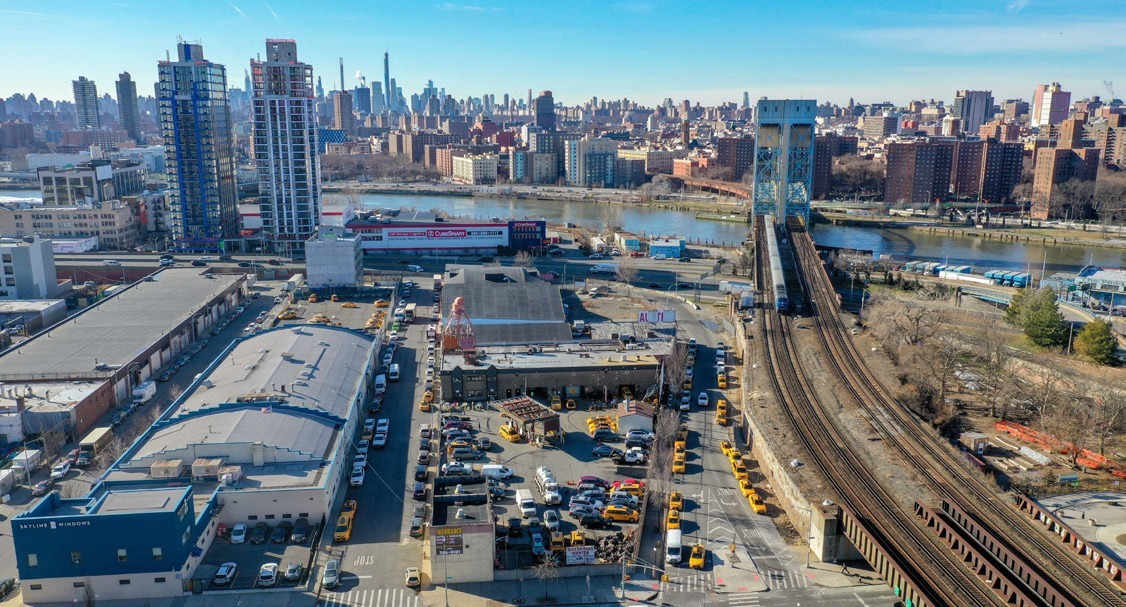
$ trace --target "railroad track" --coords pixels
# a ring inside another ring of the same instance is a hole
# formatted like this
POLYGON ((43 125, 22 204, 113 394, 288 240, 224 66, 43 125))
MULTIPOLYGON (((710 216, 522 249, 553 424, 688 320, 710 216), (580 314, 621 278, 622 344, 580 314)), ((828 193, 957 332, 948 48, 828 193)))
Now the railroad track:
POLYGON ((915 466, 940 496, 970 512, 977 512, 981 522, 992 521, 994 534, 1008 541, 1008 545, 1024 562, 1024 566, 1046 579, 1055 581, 1057 590, 1075 605, 1126 606, 1122 593, 1106 578, 1072 554, 1056 539, 1047 536, 1043 530, 1028 523, 1015 507, 991 489, 980 475, 971 471, 949 451, 947 444, 900 405, 864 363, 850 338, 846 326, 839 316, 832 286, 811 240, 797 234, 805 229, 791 221, 791 246, 797 257, 801 271, 803 286, 813 308, 812 313, 819 338, 827 354, 826 358, 846 385, 851 386, 854 398, 867 413, 873 428, 911 464, 915 466), (1049 574, 1045 562, 1052 562, 1057 571, 1049 574), (1030 553, 1027 547, 1032 547, 1036 553, 1030 553))
MULTIPOLYGON (((759 327, 767 352, 767 374, 775 390, 786 403, 782 408, 797 431, 797 435, 838 496, 855 514, 880 546, 881 553, 901 571, 928 606, 964 605, 971 606, 1004 605, 1003 601, 987 589, 942 545, 915 522, 912 516, 901 509, 890 494, 846 445, 851 444, 832 423, 833 413, 824 410, 811 390, 811 384, 803 373, 787 321, 774 310, 771 289, 759 289, 768 304, 765 308, 765 322, 759 327)), ((757 284, 766 285, 764 264, 756 264, 757 284)), ((760 234, 755 238, 761 256, 764 240, 760 234)))

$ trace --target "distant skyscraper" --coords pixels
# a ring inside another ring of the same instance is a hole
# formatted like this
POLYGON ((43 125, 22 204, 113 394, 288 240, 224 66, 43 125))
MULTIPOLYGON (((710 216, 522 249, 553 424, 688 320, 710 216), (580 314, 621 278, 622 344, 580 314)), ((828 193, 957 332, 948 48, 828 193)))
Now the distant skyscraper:
POLYGON ((339 91, 334 94, 334 129, 343 130, 349 136, 353 136, 356 128, 352 97, 351 93, 347 91, 339 91))
POLYGON ((253 76, 254 151, 259 187, 259 204, 264 233, 268 241, 284 250, 298 249, 314 232, 321 217, 317 130, 312 66, 298 61, 296 43, 291 40, 267 39, 265 61, 251 61, 253 76))
POLYGON ((324 90, 321 78, 319 75, 316 82, 315 92, 318 99, 324 99, 324 90))
POLYGON ((993 117, 993 99, 991 91, 981 91, 961 90, 956 93, 952 113, 954 117, 961 119, 961 132, 977 134, 982 125, 993 117))
POLYGON ((244 90, 249 95, 252 89, 252 84, 251 77, 249 71, 244 70, 244 90))
POLYGON ((178 61, 158 61, 158 102, 169 184, 174 246, 180 250, 211 251, 220 249, 222 240, 236 237, 238 232, 237 195, 232 131, 225 66, 204 59, 202 46, 197 43, 179 42, 178 61))
POLYGON ((134 141, 141 143, 141 137, 139 129, 139 115, 137 97, 136 83, 132 81, 129 72, 120 73, 116 86, 119 118, 121 124, 124 129, 134 141))
POLYGON ((380 81, 375 81, 370 84, 370 89, 372 113, 377 114, 383 113, 386 109, 386 102, 383 90, 383 85, 380 81))
POLYGON ((72 85, 75 102, 78 129, 96 129, 100 127, 100 121, 98 109, 98 96, 95 82, 81 75, 77 80, 72 81, 72 85))
POLYGON ((1034 92, 1033 103, 1030 118, 1030 125, 1034 127, 1044 127, 1059 124, 1067 118, 1071 101, 1071 93, 1064 91, 1058 81, 1048 85, 1038 85, 1034 92))
POLYGON ((815 127, 817 104, 815 100, 777 100, 759 99, 755 112, 756 146, 754 168, 753 215, 773 215, 780 221, 789 216, 799 216, 808 223, 814 163, 815 127))
POLYGON ((385 104, 389 112, 394 112, 395 110, 393 96, 394 98, 395 91, 391 84, 389 65, 389 53, 385 51, 384 58, 384 78, 385 104))
POLYGON ((749 109, 750 105, 749 92, 744 91, 742 95, 742 109, 749 109))
POLYGON ((354 88, 353 92, 354 108, 359 112, 363 114, 370 114, 372 111, 371 89, 365 84, 361 82, 361 85, 354 88))
POLYGON ((535 98, 534 107, 534 111, 535 125, 547 131, 552 131, 556 129, 556 120, 553 95, 551 91, 543 91, 539 96, 535 98))

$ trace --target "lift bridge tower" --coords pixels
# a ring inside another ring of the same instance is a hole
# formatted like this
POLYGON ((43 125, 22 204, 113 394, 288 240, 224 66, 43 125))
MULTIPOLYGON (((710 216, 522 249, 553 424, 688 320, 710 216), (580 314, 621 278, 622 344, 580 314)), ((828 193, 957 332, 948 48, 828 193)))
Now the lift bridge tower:
POLYGON ((787 217, 798 216, 808 225, 814 161, 815 125, 817 105, 815 100, 774 100, 762 98, 758 101, 755 114, 755 144, 753 198, 753 216, 773 215, 778 225, 784 225, 787 217))

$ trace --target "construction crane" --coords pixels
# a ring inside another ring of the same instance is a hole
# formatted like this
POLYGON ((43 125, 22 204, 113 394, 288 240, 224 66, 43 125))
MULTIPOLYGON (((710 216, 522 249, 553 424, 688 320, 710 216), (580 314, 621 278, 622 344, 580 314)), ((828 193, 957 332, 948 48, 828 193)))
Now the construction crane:
POLYGON ((454 341, 454 347, 461 348, 465 364, 474 366, 477 362, 476 344, 473 326, 465 309, 463 297, 457 297, 454 301, 451 308, 450 317, 444 328, 443 335, 443 345, 445 349, 446 340, 454 341))

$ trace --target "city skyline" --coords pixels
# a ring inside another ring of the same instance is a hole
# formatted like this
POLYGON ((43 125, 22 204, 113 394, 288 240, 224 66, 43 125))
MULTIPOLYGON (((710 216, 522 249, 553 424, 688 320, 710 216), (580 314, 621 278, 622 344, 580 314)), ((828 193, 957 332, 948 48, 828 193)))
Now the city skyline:
MULTIPOLYGON (((236 71, 245 69, 265 38, 290 38, 301 44, 308 62, 325 76, 325 90, 337 89, 336 62, 344 57, 347 89, 357 85, 355 74, 362 71, 369 82, 382 79, 382 53, 390 49, 390 71, 406 95, 421 90, 429 79, 457 98, 509 93, 519 99, 528 88, 553 91, 558 102, 573 106, 591 99, 631 99, 651 107, 666 97, 711 105, 740 101, 744 90, 758 96, 810 98, 842 104, 850 97, 866 102, 938 98, 950 102, 958 89, 992 90, 995 99, 1031 98, 1037 84, 1059 81, 1078 98, 1108 94, 1103 81, 1126 83, 1126 67, 1114 58, 1126 45, 1126 19, 1085 17, 1066 2, 1011 0, 991 3, 951 2, 938 15, 872 9, 855 2, 807 3, 803 6, 741 4, 708 11, 691 4, 657 1, 620 2, 597 6, 597 14, 554 3, 477 2, 372 7, 339 1, 316 7, 288 0, 208 0, 190 6, 117 3, 108 8, 83 5, 68 6, 65 12, 0 9, 0 30, 11 48, 38 48, 34 64, 5 63, 0 69, 0 98, 19 92, 59 100, 70 99, 70 83, 80 75, 96 82, 112 83, 123 70, 132 73, 143 95, 177 35, 206 44, 210 57, 236 71), (82 44, 82 31, 117 29, 126 18, 132 32, 93 54, 68 46, 82 44), (537 41, 536 32, 550 28, 552 40, 587 41, 583 44, 546 45, 537 41), (504 61, 464 62, 476 52, 495 59, 496 49, 504 49, 504 61), (47 46, 38 34, 47 26, 57 34, 47 46), (746 25, 720 36, 735 23, 746 25)), ((1087 15, 1113 16, 1095 5, 1087 15)))

